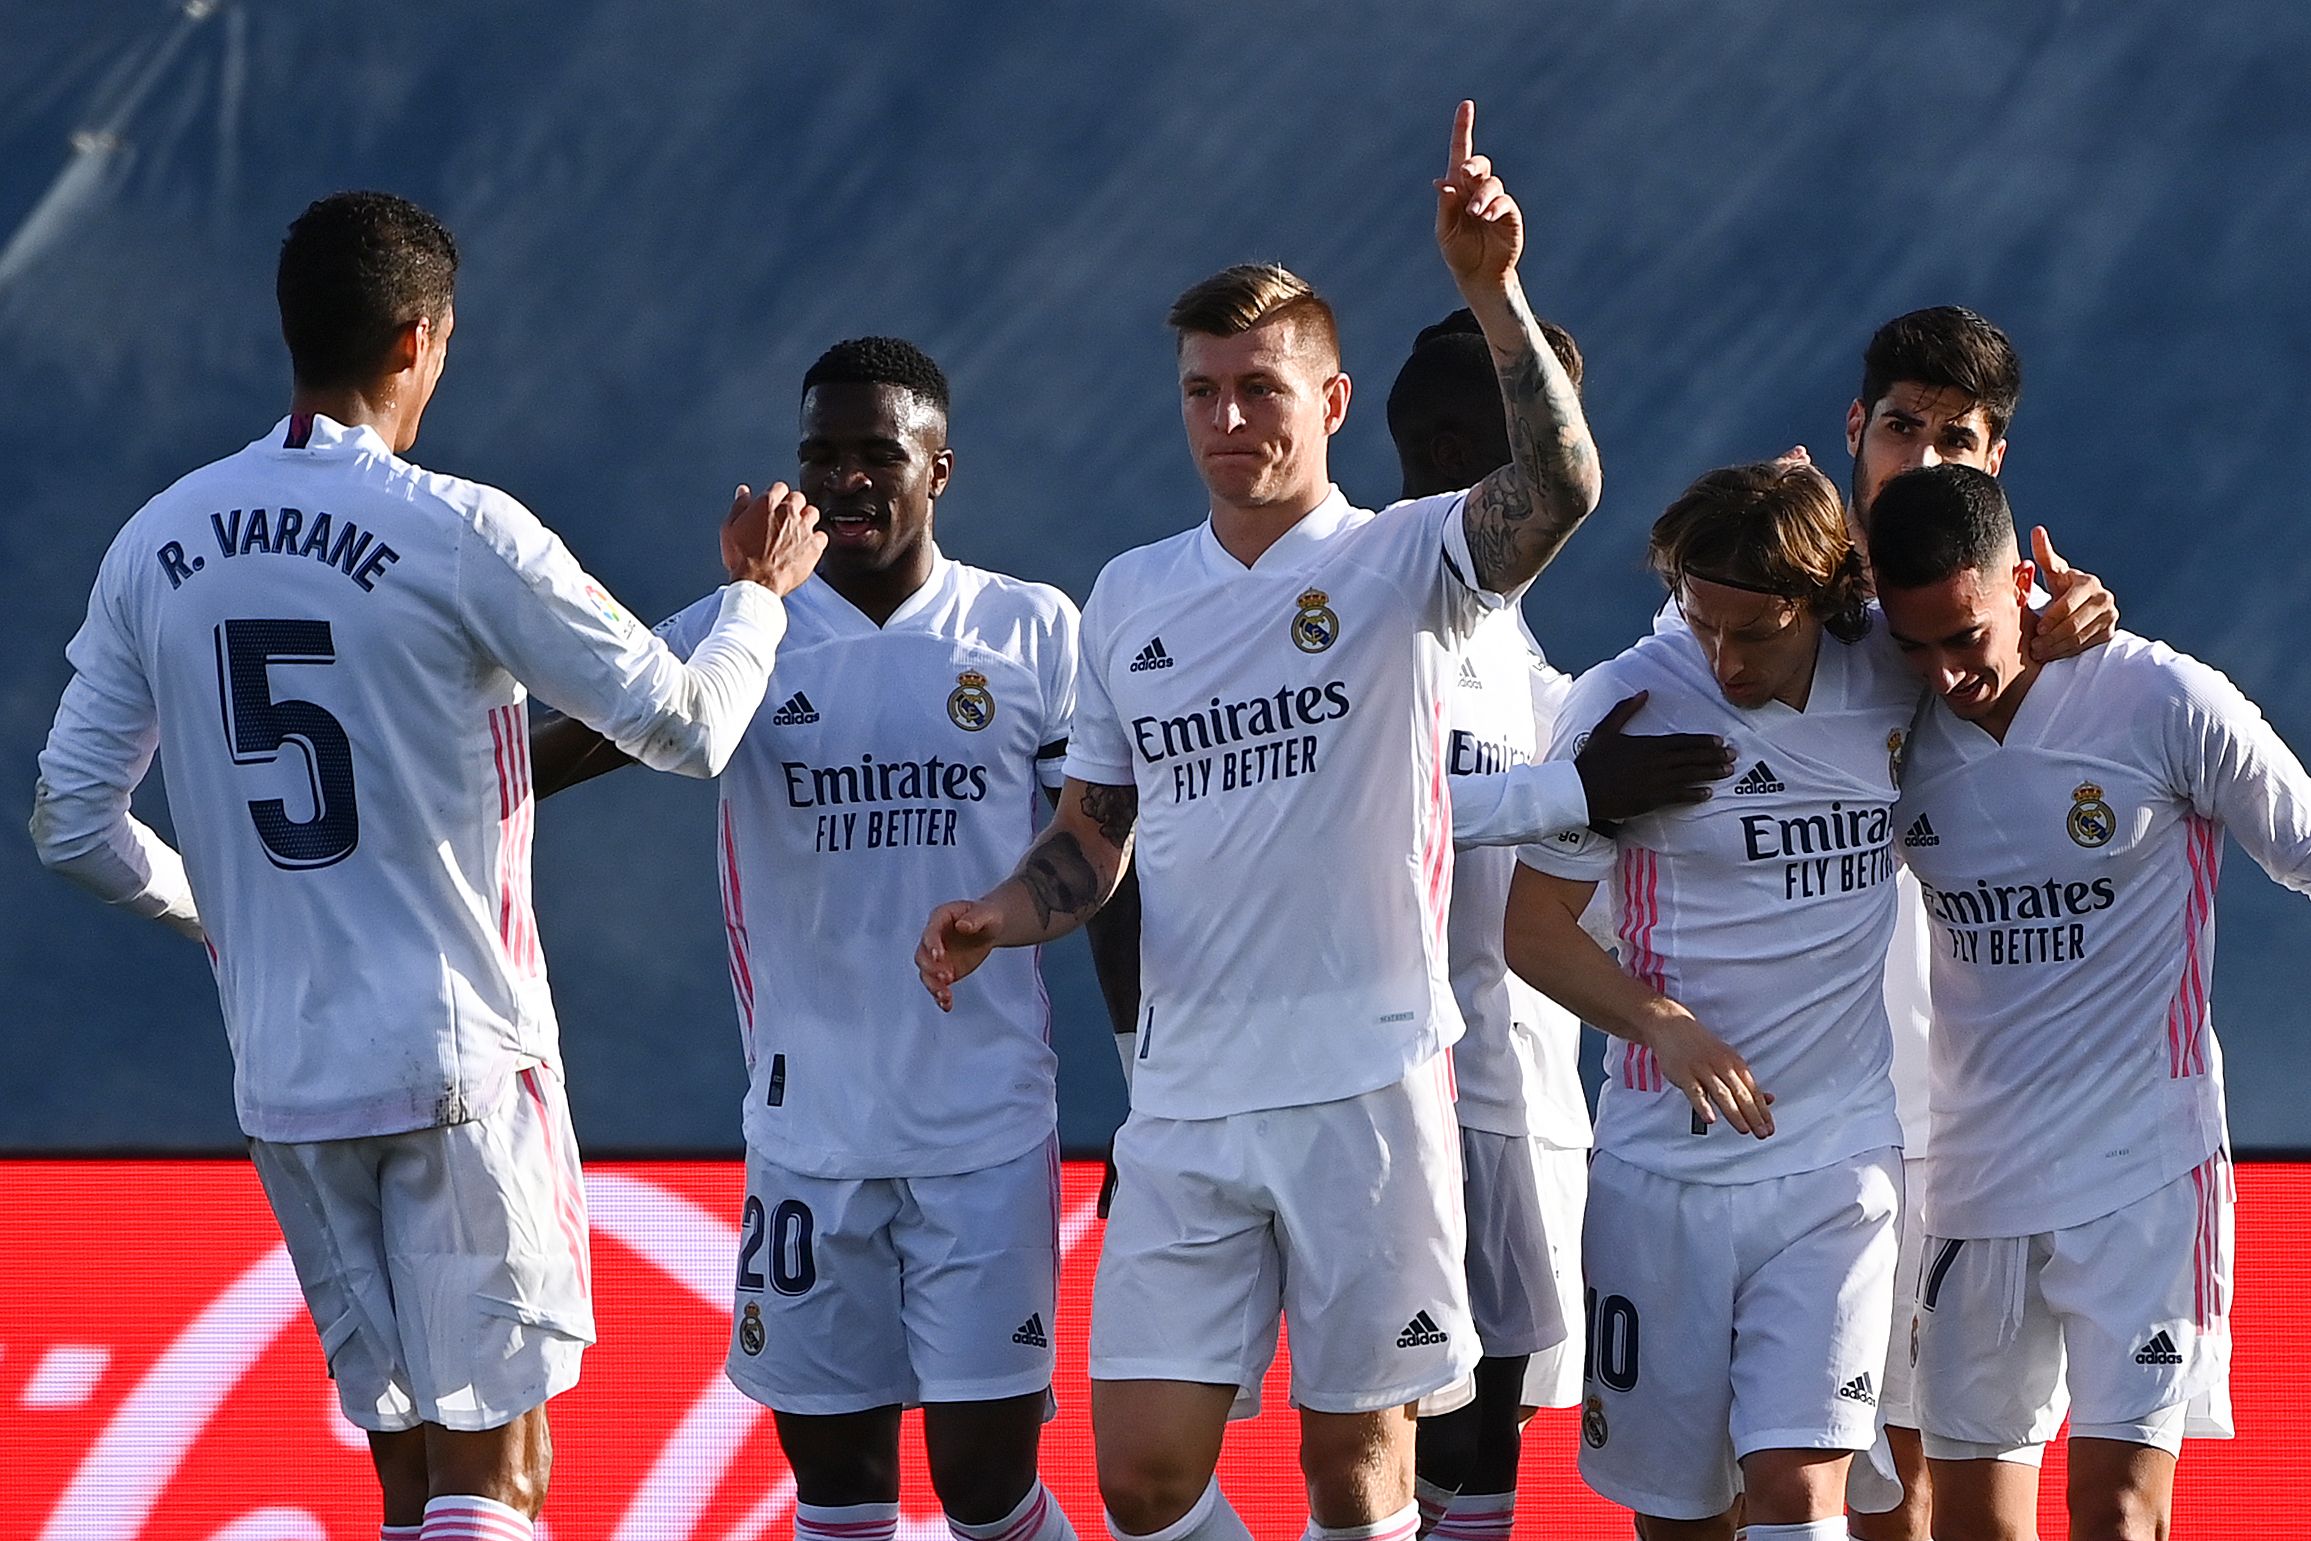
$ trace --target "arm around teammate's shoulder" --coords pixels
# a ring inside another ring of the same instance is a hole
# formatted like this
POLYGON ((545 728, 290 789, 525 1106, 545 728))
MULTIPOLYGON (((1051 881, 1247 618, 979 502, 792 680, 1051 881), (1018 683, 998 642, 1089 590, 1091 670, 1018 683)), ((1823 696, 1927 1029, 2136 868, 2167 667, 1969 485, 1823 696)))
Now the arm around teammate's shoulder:
POLYGON ((734 581, 717 595, 714 621, 686 663, 613 601, 545 527, 508 498, 482 511, 460 551, 458 582, 461 619, 487 652, 551 705, 597 732, 626 756, 663 771, 709 778, 725 767, 761 700, 786 622, 780 598, 806 580, 824 546, 815 510, 780 483, 757 496, 741 486, 721 530, 724 565, 734 581))
POLYGON ((1137 786, 1090 783, 1069 777, 1053 817, 1032 842, 1012 875, 980 898, 941 904, 928 918, 915 960, 921 980, 943 1009, 951 1009, 954 984, 975 970, 996 947, 1036 946, 1075 931, 1113 894, 1129 856, 1138 810, 1137 786))

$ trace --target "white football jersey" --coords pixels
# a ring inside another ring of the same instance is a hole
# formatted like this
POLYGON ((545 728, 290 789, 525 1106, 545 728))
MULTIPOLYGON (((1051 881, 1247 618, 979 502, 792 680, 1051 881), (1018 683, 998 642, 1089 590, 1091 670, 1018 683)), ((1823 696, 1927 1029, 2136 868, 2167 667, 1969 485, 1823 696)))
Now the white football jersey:
MULTIPOLYGON (((1045 787, 1057 788, 1074 706, 1078 613, 1062 592, 936 557, 930 579, 879 627, 816 575, 787 599, 789 629, 761 706, 722 777, 717 843, 731 975, 751 1082, 742 1122, 750 1147, 781 1167, 834 1179, 947 1175, 997 1166, 1049 1139, 1056 1124, 1055 1067, 1036 949, 997 949, 942 1013, 917 979, 912 959, 925 916, 941 902, 1000 884, 1038 825, 1045 787)), ((714 619, 711 600, 700 601, 659 628, 677 653, 686 653, 714 619)))
POLYGON ((2075 1226, 2114 1211, 2190 1171, 2225 1143, 2221 1059, 2210 1011, 2217 867, 2225 828, 2278 881, 2311 893, 2311 778, 2252 705, 2218 671, 2122 630, 2103 648, 2042 667, 2002 743, 1933 702, 1910 741, 1898 814, 1901 853, 1921 879, 1933 932, 1932 1145, 1925 1216, 1928 1233, 1945 1237, 2018 1236, 2075 1226))
MULTIPOLYGON (((1574 1016, 1508 970, 1503 939, 1505 911, 1518 856, 1510 846, 1463 846, 1456 852, 1448 929, 1450 977, 1467 1032, 1452 1052, 1458 1116, 1463 1125, 1509 1136, 1530 1136, 1556 1148, 1583 1148, 1591 1142, 1590 1117, 1578 1070, 1580 1024, 1574 1016)), ((1461 646, 1450 707, 1447 769, 1455 785, 1535 761, 1572 681, 1548 666, 1514 606, 1486 616, 1461 646)))
POLYGON ((1336 489, 1247 568, 1222 547, 1208 523, 1110 561, 1084 609, 1084 673, 1066 774, 1093 784, 1136 785, 1139 796, 1136 854, 1142 895, 1142 995, 1133 1086, 1135 1110, 1185 1120, 1337 1100, 1393 1084, 1461 1035, 1446 965, 1446 913, 1453 863, 1445 752, 1454 645, 1504 599, 1475 589, 1459 493, 1372 512, 1351 508, 1336 489))
POLYGON ((86 622, 67 650, 75 671, 44 754, 35 835, 45 858, 117 902, 136 899, 137 846, 153 838, 128 816, 128 795, 160 750, 176 835, 217 976, 244 1131, 273 1142, 387 1134, 488 1116, 522 1064, 558 1060, 557 1033, 530 896, 531 795, 524 682, 646 764, 712 775, 758 702, 784 618, 776 597, 752 583, 721 591, 715 645, 686 666, 622 610, 533 515, 504 493, 401 461, 374 431, 299 415, 240 452, 187 475, 132 516, 103 559, 86 622))
POLYGON ((1895 751, 1917 706, 1918 690, 1878 625, 1857 644, 1824 635, 1806 710, 1775 702, 1747 711, 1724 700, 1697 641, 1683 628, 1656 633, 1581 677, 1558 718, 1551 756, 1569 759, 1616 702, 1643 689, 1651 694, 1630 732, 1712 732, 1733 746, 1740 769, 1704 803, 1671 807, 1625 822, 1612 838, 1584 829, 1526 848, 1521 858, 1545 873, 1617 887, 1621 967, 1684 1006, 1747 1060, 1760 1086, 1774 1094, 1775 1134, 1759 1141, 1720 1121, 1697 1134, 1690 1105, 1647 1051, 1616 1037, 1609 1046, 1595 1134, 1598 1147, 1653 1172, 1687 1181, 1740 1183, 1812 1170, 1901 1140, 1894 1107, 1882 980, 1897 896, 1891 835, 1895 751))

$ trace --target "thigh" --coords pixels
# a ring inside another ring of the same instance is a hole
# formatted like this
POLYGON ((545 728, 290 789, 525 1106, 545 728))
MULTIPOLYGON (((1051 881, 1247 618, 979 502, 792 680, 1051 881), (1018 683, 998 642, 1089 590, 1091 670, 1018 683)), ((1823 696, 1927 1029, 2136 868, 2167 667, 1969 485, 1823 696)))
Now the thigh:
POLYGON ((1396 1084, 1361 1096, 1262 1115, 1269 1125, 1255 1152, 1262 1180, 1273 1198, 1283 1273, 1283 1310, 1290 1329, 1293 1401, 1317 1413, 1358 1414, 1402 1406, 1468 1377, 1481 1354, 1469 1319, 1459 1138, 1440 1056, 1396 1084))
POLYGON ((376 1141, 349 1140, 291 1144, 251 1141, 251 1157, 279 1225, 346 1418, 374 1434, 412 1430, 420 1421, 410 1396, 387 1256, 378 1181, 376 1141))
POLYGON ((2074 1434, 2158 1445, 2177 1454, 2184 1421, 2157 1415, 2228 1390, 2227 1307, 2231 1202, 2228 1165, 2218 1157, 2111 1215, 2052 1234, 2042 1290, 2063 1331, 2074 1434))
POLYGON ((1884 1381, 1880 1396, 1881 1421, 1890 1426, 1915 1429, 1914 1390, 1919 1337, 1917 1286, 1924 1250, 1922 1197, 1926 1162, 1907 1158, 1901 1164, 1903 1191, 1898 1223, 1898 1249, 1893 1284, 1893 1305, 1884 1381))
POLYGON ((1539 1185, 1543 1232, 1549 1255, 1549 1286, 1556 1294, 1559 1311, 1568 1327, 1567 1336, 1557 1344, 1534 1353, 1528 1363, 1522 1395, 1523 1406, 1560 1408, 1580 1405, 1584 1313, 1581 1241, 1588 1183, 1589 1153, 1588 1149, 1536 1148, 1535 1161, 1539 1185))
POLYGON ((379 1182, 386 1240, 413 1399, 422 1418, 459 1432, 497 1428, 576 1384, 582 1351, 596 1336, 590 1297, 590 1256, 583 1180, 561 1080, 549 1067, 521 1070, 504 1104, 483 1119, 384 1138, 379 1182))
POLYGON ((901 1313, 901 1269, 890 1231, 901 1201, 897 1182, 883 1179, 834 1179, 793 1172, 749 1149, 735 1286, 732 1335, 725 1371, 745 1395, 780 1412, 822 1417, 852 1414, 917 1400, 901 1313))
POLYGON ((1260 1113, 1209 1120, 1166 1120, 1133 1113, 1118 1132, 1113 1146, 1117 1180, 1095 1278, 1088 1371, 1093 1382, 1181 1383, 1234 1388, 1233 1418, 1257 1414, 1261 1381, 1274 1354, 1282 1299, 1281 1270, 1268 1195, 1251 1182, 1243 1166, 1246 1149, 1259 1135, 1260 1113))
POLYGON ((1737 1471, 1730 1436, 1735 1268, 1730 1187, 1679 1182, 1652 1174, 1606 1153, 1592 1163, 1582 1247, 1586 1287, 1586 1341, 1579 1464, 1586 1485, 1612 1501, 1647 1515, 1701 1521, 1724 1512, 1737 1492, 1737 1471))
POLYGON ((1821 1169, 1738 1187, 1733 1221, 1741 1236, 1758 1238, 1736 1289, 1732 1433, 1738 1456, 1767 1449, 1866 1451, 1875 1439, 1894 1287, 1900 1178, 1897 1154, 1890 1149, 1821 1169))
POLYGON ((890 1235, 900 1260, 901 1315, 919 1396, 924 1403, 987 1402, 1042 1391, 1051 1385, 1057 1290, 1057 1147, 1055 1138, 1010 1162, 970 1173, 905 1180, 890 1235))
POLYGON ((2038 1281, 2046 1252, 2037 1238, 1947 1239, 1927 1236, 1916 1290, 1920 1328, 1915 1408, 1927 1455, 1938 1461, 1993 1459, 2035 1465, 2046 1442, 2056 1434, 2068 1409, 2061 1327, 2048 1307, 2038 1281))
POLYGON ((1563 1342, 1569 1333, 1555 1284, 1542 1197, 1538 1145, 1532 1138, 1464 1128, 1461 1133, 1467 1237, 1466 1264, 1471 1316, 1483 1354, 1489 1358, 1522 1357, 1563 1342))

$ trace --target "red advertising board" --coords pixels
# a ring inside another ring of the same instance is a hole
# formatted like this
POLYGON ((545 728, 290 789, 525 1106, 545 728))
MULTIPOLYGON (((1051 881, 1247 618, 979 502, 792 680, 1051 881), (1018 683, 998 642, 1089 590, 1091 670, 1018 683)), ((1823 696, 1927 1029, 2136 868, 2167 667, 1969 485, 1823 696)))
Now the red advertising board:
MULTIPOLYGON (((237 1161, 0 1163, 0 1423, 11 1463, 5 1532, 39 1541, 373 1541, 379 1517, 362 1436, 340 1417, 291 1273, 250 1168, 237 1161)), ((543 1534, 560 1541, 785 1541, 793 1498, 766 1414, 730 1389, 720 1374, 742 1178, 736 1163, 603 1163, 590 1170, 600 1345, 588 1355, 582 1385, 552 1405, 557 1460, 543 1534)), ((2311 1411, 2300 1386, 2311 1367, 2311 1232, 2311 1166, 2254 1165, 2241 1168, 2235 1399, 2241 1438, 2187 1448, 2173 1533, 2180 1540, 2294 1534, 2311 1511, 2311 1411)), ((1085 1331, 1099 1223, 1091 1216, 1098 1168, 1071 1163, 1064 1175, 1065 1267, 1059 1336, 1061 1417, 1046 1431, 1045 1473, 1082 1536, 1102 1534, 1092 1470, 1084 1378, 1085 1331)), ((1221 1479, 1257 1537, 1287 1541, 1305 1521, 1281 1368, 1261 1419, 1232 1430, 1221 1479)), ((1574 1415, 1544 1412, 1529 1433, 1517 1533, 1624 1541, 1628 1519, 1583 1490, 1573 1469, 1574 1415)), ((946 1535, 911 1435, 902 1536, 931 1541, 946 1535)), ((2060 1450, 2048 1459, 2043 1536, 2062 1538, 2060 1450)))

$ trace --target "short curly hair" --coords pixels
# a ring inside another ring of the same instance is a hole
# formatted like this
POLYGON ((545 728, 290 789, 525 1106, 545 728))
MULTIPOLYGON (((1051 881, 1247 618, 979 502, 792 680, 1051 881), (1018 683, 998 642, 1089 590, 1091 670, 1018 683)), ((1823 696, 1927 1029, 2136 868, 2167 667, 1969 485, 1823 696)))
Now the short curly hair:
POLYGON ((885 336, 866 336, 841 341, 826 350, 803 375, 802 392, 804 396, 821 384, 865 384, 899 388, 936 407, 942 418, 949 412, 949 382, 940 367, 924 350, 908 340, 885 336))
POLYGON ((420 318, 438 326, 452 304, 459 258, 455 242, 442 222, 416 203, 381 191, 340 192, 312 203, 289 227, 279 257, 275 286, 283 333, 297 382, 311 387, 334 388, 361 384, 381 367, 398 331, 420 318))

